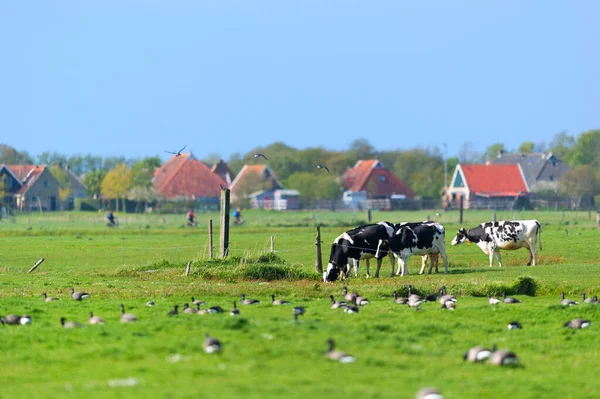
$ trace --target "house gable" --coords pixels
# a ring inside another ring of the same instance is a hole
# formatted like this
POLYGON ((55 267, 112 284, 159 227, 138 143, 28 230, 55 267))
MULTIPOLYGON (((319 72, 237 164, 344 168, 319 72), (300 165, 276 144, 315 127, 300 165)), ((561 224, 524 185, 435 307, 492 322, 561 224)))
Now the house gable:
POLYGON ((4 188, 6 194, 10 194, 18 192, 22 186, 21 182, 5 164, 0 164, 0 177, 4 182, 5 187, 4 188))
POLYGON ((359 160, 354 167, 348 170, 344 175, 344 187, 353 192, 366 191, 370 197, 388 197, 394 194, 400 194, 405 195, 410 198, 414 197, 414 192, 402 181, 395 176, 392 172, 385 168, 381 162, 375 158, 371 160, 359 160))
POLYGON ((178 157, 173 157, 162 166, 155 171, 155 178, 153 181, 154 189, 165 198, 172 198, 183 197, 195 199, 198 198, 219 198, 222 186, 226 186, 226 182, 217 175, 211 172, 206 165, 189 154, 183 154, 178 157))
MULTIPOLYGON (((238 194, 244 185, 250 185, 252 186, 269 184, 273 187, 268 188, 272 190, 283 189, 283 186, 267 165, 261 164, 257 164, 255 165, 244 165, 238 174, 232 182, 230 186, 231 191, 234 196, 238 194), (251 178, 256 180, 256 182, 252 182, 251 178)), ((248 194, 259 189, 263 187, 244 187, 249 190, 248 194)))
POLYGON ((568 171, 569 167, 557 158, 552 152, 548 153, 503 153, 491 161, 494 164, 519 164, 527 183, 530 188, 541 182, 545 182, 556 183, 564 173, 568 171))

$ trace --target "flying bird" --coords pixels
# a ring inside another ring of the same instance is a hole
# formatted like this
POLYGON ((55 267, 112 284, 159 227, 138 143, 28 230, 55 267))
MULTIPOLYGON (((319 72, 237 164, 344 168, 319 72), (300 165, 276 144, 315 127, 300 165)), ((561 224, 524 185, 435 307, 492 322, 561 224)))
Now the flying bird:
POLYGON ((325 169, 328 173, 331 173, 327 166, 318 164, 317 166, 316 164, 316 168, 321 169, 321 168, 325 169))
POLYGON ((185 145, 182 149, 176 152, 168 151, 164 151, 167 153, 174 154, 176 156, 180 156, 182 151, 186 148, 187 145, 185 145))
POLYGON ((260 153, 256 153, 255 155, 254 153, 254 158, 262 157, 266 160, 268 161, 268 159, 264 154, 260 153))

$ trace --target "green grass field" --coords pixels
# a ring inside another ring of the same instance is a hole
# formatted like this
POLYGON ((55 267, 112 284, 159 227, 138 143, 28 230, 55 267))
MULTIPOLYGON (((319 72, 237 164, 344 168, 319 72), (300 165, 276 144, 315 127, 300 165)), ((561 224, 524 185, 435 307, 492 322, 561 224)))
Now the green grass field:
MULTIPOLYGON (((0 326, 0 348, 4 358, 0 381, 0 398, 111 397, 325 397, 340 395, 374 398, 412 398, 420 386, 437 386, 447 398, 596 398, 595 370, 600 349, 597 325, 578 331, 562 328, 563 322, 580 316, 598 323, 599 306, 586 304, 562 309, 559 294, 562 290, 572 299, 579 300, 581 291, 591 296, 600 293, 600 233, 586 213, 517 212, 515 218, 538 218, 543 224, 543 248, 537 268, 524 266, 527 251, 502 252, 505 269, 487 267, 488 259, 476 246, 448 247, 450 274, 417 275, 420 260, 411 259, 409 276, 389 278, 390 262, 385 262, 380 279, 365 279, 363 265, 359 279, 349 279, 347 285, 372 301, 355 316, 329 308, 328 295, 341 299, 342 283, 323 284, 314 270, 316 224, 322 224, 323 258, 326 263, 331 241, 343 231, 365 221, 365 213, 244 211, 245 225, 232 227, 229 260, 208 259, 207 222, 193 229, 184 227, 184 216, 121 215, 119 228, 106 228, 102 215, 74 213, 21 216, 0 222, 0 315, 28 313, 34 319, 30 326, 0 326), (455 312, 441 310, 438 303, 427 303, 420 312, 392 303, 391 291, 411 283, 419 293, 431 293, 443 285, 460 298, 455 312), (263 302, 256 306, 240 306, 242 316, 185 314, 169 318, 165 313, 176 304, 180 305, 194 296, 229 310, 242 292, 263 302), (505 369, 486 364, 463 363, 462 354, 474 344, 493 345, 518 353, 524 367, 505 369), (335 338, 338 348, 357 357, 356 364, 339 364, 325 358, 326 338, 335 338), (89 310, 106 319, 105 325, 67 331, 59 326, 60 317, 85 323, 89 310), (269 305, 271 293, 307 308, 307 313, 294 323, 290 307, 269 305), (221 355, 207 355, 202 349, 205 331, 221 339, 225 348, 221 355), (505 292, 523 300, 523 304, 490 306, 484 295, 505 292), (137 324, 119 324, 119 303, 141 319, 137 324), (89 292, 91 297, 79 303, 69 297, 69 287, 89 292), (507 331, 507 323, 518 319, 525 328, 519 331, 507 331), (46 303, 40 298, 43 291, 62 300, 46 303), (47 259, 31 274, 26 271, 41 257, 47 259), (275 236, 275 255, 269 255, 270 237, 275 236), (192 261, 191 275, 185 277, 185 262, 192 261), (144 305, 150 298, 157 303, 152 309, 144 305)), ((393 221, 422 220, 429 216, 446 224, 448 244, 457 228, 458 213, 414 212, 392 213, 374 212, 372 219, 393 221)), ((492 212, 465 212, 466 228, 492 218, 492 212)), ((214 219, 214 247, 218 254, 218 214, 199 214, 199 221, 214 219)), ((497 212, 497 219, 512 219, 512 212, 497 212)))

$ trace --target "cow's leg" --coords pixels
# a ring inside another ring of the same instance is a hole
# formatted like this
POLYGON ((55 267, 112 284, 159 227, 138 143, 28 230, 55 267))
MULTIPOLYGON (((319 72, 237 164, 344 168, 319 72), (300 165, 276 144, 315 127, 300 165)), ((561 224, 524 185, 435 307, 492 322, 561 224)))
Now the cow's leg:
POLYGON ((366 266, 366 277, 369 278, 370 276, 370 263, 369 259, 367 259, 365 260, 366 266))
POLYGON ((436 273, 439 273, 438 267, 439 263, 439 254, 430 254, 429 256, 430 260, 430 264, 428 272, 429 275, 430 273, 431 275, 432 269, 435 265, 435 269, 436 273))
POLYGON ((488 247, 489 261, 489 266, 491 267, 493 266, 493 262, 495 249, 491 246, 488 247))
MULTIPOLYGON (((428 256, 426 255, 422 255, 421 257, 422 263, 421 268, 419 274, 424 274, 424 273, 427 263, 428 256)), ((431 272, 431 267, 429 270, 429 275, 431 272)), ((432 261, 430 261, 430 264, 432 264, 432 261)))
POLYGON ((397 270, 396 274, 399 275, 403 276, 404 275, 403 272, 404 271, 403 264, 403 260, 402 255, 398 255, 397 258, 398 267, 397 270))
POLYGON ((531 247, 530 256, 531 254, 532 261, 532 265, 535 266, 536 266, 537 262, 537 250, 535 244, 535 242, 531 247))
MULTIPOLYGON (((441 251, 440 254, 442 257, 444 264, 444 273, 447 274, 448 274, 448 263, 447 254, 444 252, 446 251, 441 251)), ((437 273, 437 269, 436 267, 436 271, 437 273)))
POLYGON ((391 277, 393 277, 395 276, 394 269, 394 256, 395 256, 391 251, 389 257, 390 255, 391 271, 391 277))
POLYGON ((354 274, 357 279, 358 277, 359 261, 358 259, 354 259, 354 274))
POLYGON ((500 251, 499 249, 495 249, 495 251, 493 252, 497 259, 499 264, 499 267, 503 268, 503 265, 501 261, 501 256, 500 251))
POLYGON ((409 275, 408 274, 408 266, 407 268, 409 257, 410 259, 410 253, 409 255, 405 255, 401 256, 402 262, 402 272, 401 276, 409 275))

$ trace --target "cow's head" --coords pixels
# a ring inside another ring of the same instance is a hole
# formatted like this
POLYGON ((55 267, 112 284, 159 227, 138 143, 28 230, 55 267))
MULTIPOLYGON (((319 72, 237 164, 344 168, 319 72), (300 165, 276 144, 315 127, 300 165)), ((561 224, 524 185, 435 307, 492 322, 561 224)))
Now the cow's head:
POLYGON ((327 267, 326 271, 323 272, 323 282, 331 282, 336 281, 340 273, 340 268, 336 265, 329 263, 327 267))
POLYGON ((466 230, 464 228, 460 228, 456 235, 450 244, 454 246, 468 241, 467 234, 466 230))

